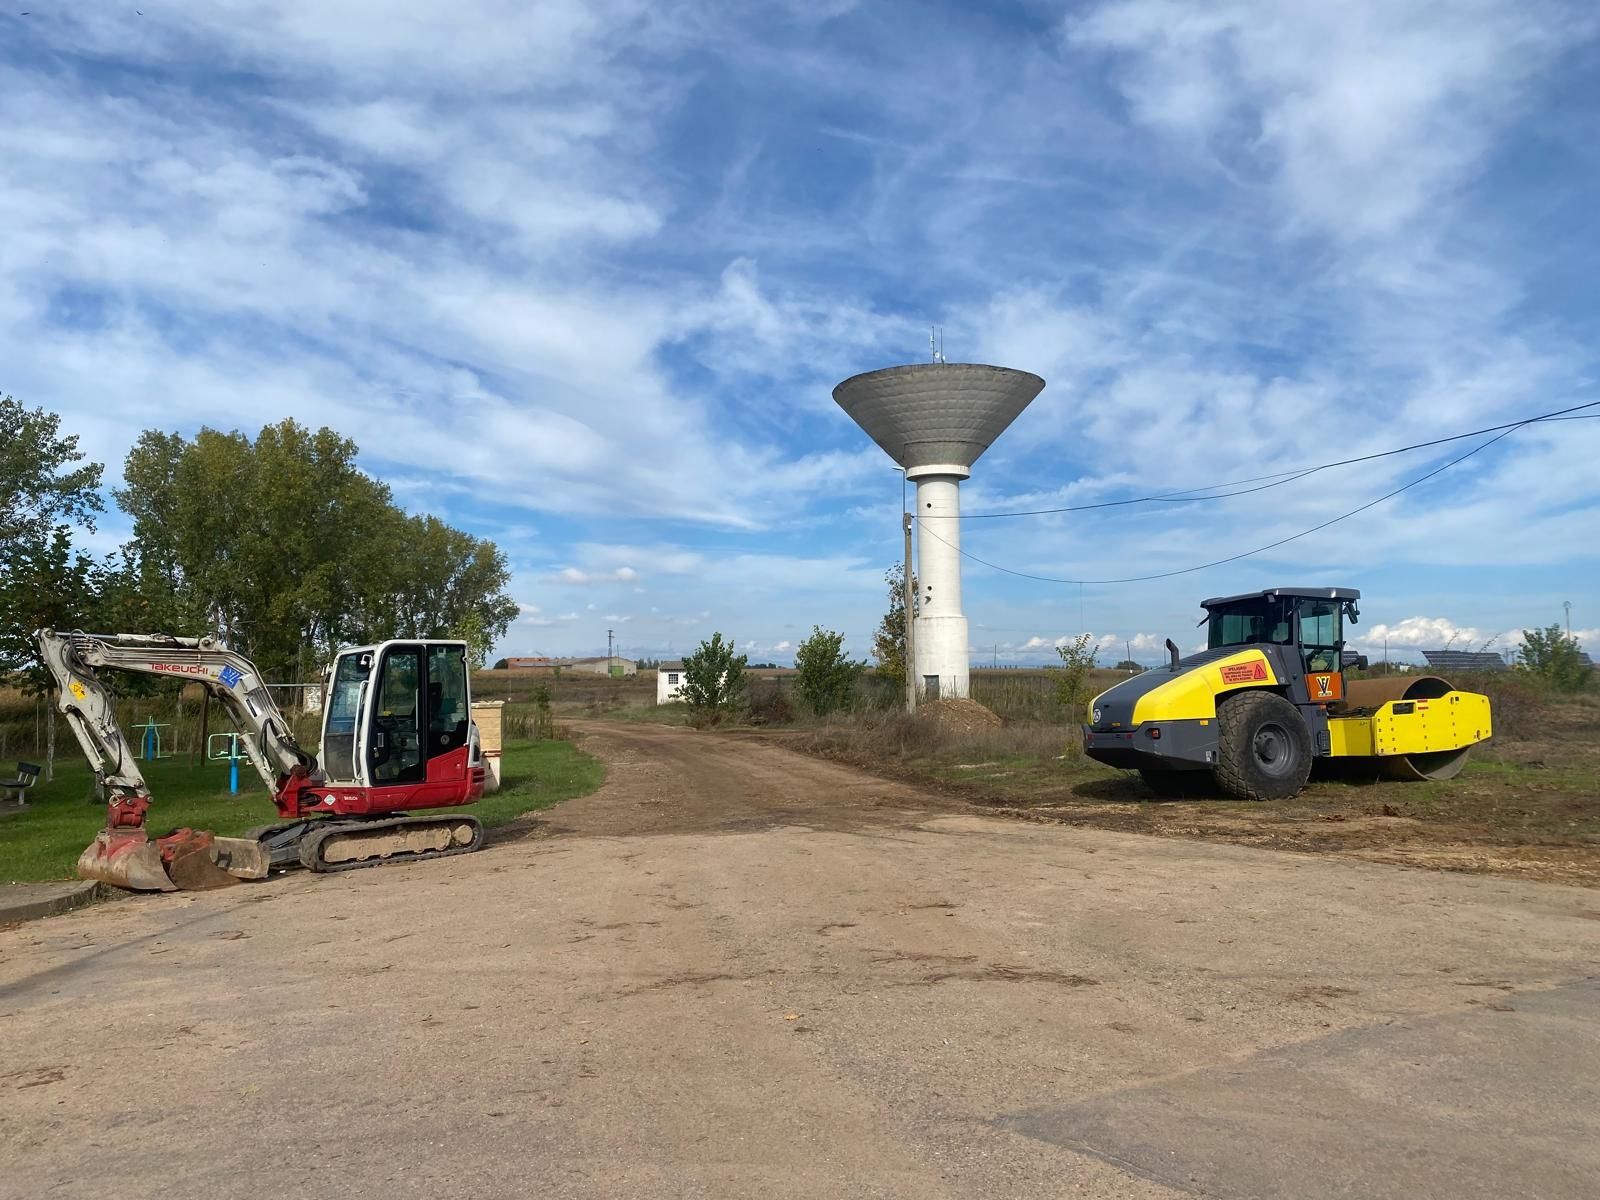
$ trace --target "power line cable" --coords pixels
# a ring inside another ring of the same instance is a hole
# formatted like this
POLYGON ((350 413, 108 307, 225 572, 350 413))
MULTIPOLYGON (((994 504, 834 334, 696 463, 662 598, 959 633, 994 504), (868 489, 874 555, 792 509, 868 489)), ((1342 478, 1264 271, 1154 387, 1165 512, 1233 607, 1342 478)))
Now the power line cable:
POLYGON ((1159 580, 1196 572, 1237 561, 1271 550, 1332 526, 1388 500, 1446 471, 1508 436, 1517 429, 1543 418, 1532 418, 1509 427, 1458 457, 1363 505, 1309 528, 1257 548, 1207 563, 1171 571, 1133 577, 1095 580, 1076 580, 1042 576, 1007 568, 980 558, 942 538, 931 526, 926 529, 929 535, 973 561, 1003 573, 1040 582, 1075 585, 1107 585, 1159 580))
POLYGON ((1492 433, 1510 432, 1530 424, 1561 420, 1600 419, 1600 414, 1572 415, 1600 406, 1599 400, 1521 420, 1301 469, 1133 498, 1080 505, 1002 512, 964 513, 933 518, 966 520, 1010 518, 1087 511, 1149 503, 1184 504, 1223 499, 1251 494, 1292 483, 1318 472, 1371 461, 1492 433), (1234 486, 1240 490, 1207 495, 1192 495, 1197 492, 1209 492, 1234 486))

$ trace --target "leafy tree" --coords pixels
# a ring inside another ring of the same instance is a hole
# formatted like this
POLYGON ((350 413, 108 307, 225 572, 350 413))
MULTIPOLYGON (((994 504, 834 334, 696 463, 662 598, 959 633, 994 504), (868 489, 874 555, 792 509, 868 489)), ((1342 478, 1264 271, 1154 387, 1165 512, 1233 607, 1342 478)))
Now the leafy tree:
POLYGON ((392 581, 392 590, 388 597, 392 610, 382 622, 396 637, 463 637, 486 654, 495 640, 503 635, 520 608, 503 590, 510 579, 504 556, 492 542, 472 536, 429 515, 408 518, 402 534, 410 560, 392 581))
POLYGON ((401 637, 467 636, 484 652, 506 631, 518 608, 504 590, 509 578, 504 558, 492 543, 472 537, 431 516, 408 516, 394 504, 388 488, 358 469, 356 444, 327 428, 313 431, 286 419, 262 429, 256 438, 204 428, 191 440, 153 430, 143 433, 128 456, 117 501, 133 517, 139 586, 182 598, 183 632, 215 631, 255 660, 270 675, 303 670, 341 644, 401 637))
MULTIPOLYGON (((880 677, 891 680, 901 687, 905 685, 907 672, 906 649, 906 619, 904 599, 904 566, 897 563, 886 572, 885 579, 888 586, 889 607, 873 637, 873 655, 877 662, 877 672, 880 677)), ((915 575, 912 581, 914 619, 920 606, 915 575)))
POLYGON ((849 706, 865 663, 853 661, 841 650, 844 635, 814 626, 813 634, 801 643, 795 654, 798 692, 815 714, 820 716, 849 706))
POLYGON ((680 697, 688 706, 696 721, 714 724, 735 709, 745 687, 744 671, 747 664, 747 655, 734 655, 735 645, 718 632, 708 641, 702 641, 695 651, 684 658, 680 697))
MULTIPOLYGON (((31 633, 42 625, 71 628, 87 621, 93 563, 71 550, 71 528, 75 525, 93 531, 93 515, 104 508, 97 491, 102 469, 99 464, 85 463, 75 435, 60 436, 58 415, 39 409, 28 409, 8 395, 0 399, 0 577, 6 584, 0 591, 0 671, 22 670, 37 663, 31 633)), ((27 676, 36 686, 46 686, 42 667, 27 676)))
POLYGON ((1130 659, 1126 659, 1117 663, 1115 669, 1119 671, 1124 671, 1131 674, 1143 673, 1144 668, 1137 663, 1130 659))
POLYGON ((58 527, 77 525, 93 530, 93 514, 103 510, 103 502, 97 492, 102 471, 101 464, 84 463, 76 435, 59 436, 59 416, 42 409, 27 409, 9 395, 0 398, 0 547, 25 544, 35 548, 47 542, 58 527))
POLYGON ((1577 641, 1566 636, 1558 623, 1542 629, 1522 632, 1523 642, 1518 658, 1519 667, 1538 677, 1560 692, 1576 692, 1587 688, 1596 673, 1581 660, 1581 647, 1577 641))
POLYGON ((1056 648, 1062 662, 1061 674, 1056 680, 1056 700, 1067 709, 1071 719, 1078 720, 1089 698, 1088 687, 1089 676, 1095 665, 1098 646, 1089 647, 1090 634, 1081 634, 1072 641, 1056 648))
POLYGON ((470 670, 481 671, 485 666, 492 643, 486 636, 481 615, 474 610, 469 609, 457 622, 450 632, 450 636, 463 639, 467 644, 467 659, 470 670))
POLYGON ((96 563, 73 550, 68 526, 57 526, 44 539, 10 547, 6 555, 4 588, 0 590, 0 658, 30 691, 43 692, 50 688, 53 680, 38 658, 33 632, 44 627, 67 630, 93 625, 96 563))

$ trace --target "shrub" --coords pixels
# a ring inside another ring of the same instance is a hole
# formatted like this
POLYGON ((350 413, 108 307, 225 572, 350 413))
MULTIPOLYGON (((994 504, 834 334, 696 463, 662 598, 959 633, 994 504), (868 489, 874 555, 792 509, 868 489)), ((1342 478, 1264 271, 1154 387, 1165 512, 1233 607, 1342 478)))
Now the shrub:
POLYGON ((1062 662, 1061 672, 1056 681, 1056 700, 1067 709, 1069 720, 1076 722, 1084 720, 1083 711, 1090 697, 1088 685, 1091 671, 1094 669, 1098 646, 1089 647, 1090 634, 1081 634, 1070 643, 1056 647, 1062 662))
POLYGON ((548 686, 542 683, 533 688, 532 698, 535 707, 533 725, 535 738, 542 740, 553 738, 554 730, 551 708, 551 693, 548 686))
POLYGON ((796 653, 797 690, 814 713, 821 716, 850 706, 865 663, 850 660, 842 650, 843 635, 814 626, 813 634, 801 643, 796 653))
POLYGON ((793 719, 793 713, 788 699, 779 684, 772 682, 750 689, 747 710, 747 720, 754 725, 781 725, 790 723, 793 719))
POLYGON ((734 654, 735 645, 718 631, 709 641, 702 641, 695 651, 684 658, 680 696, 691 712, 691 719, 698 723, 715 724, 736 709, 746 684, 744 672, 748 656, 734 654))
POLYGON ((1563 633, 1560 625, 1553 624, 1543 629, 1523 632, 1523 643, 1518 656, 1518 666, 1539 678, 1557 691, 1576 692, 1584 690, 1593 679, 1595 671, 1583 662, 1579 643, 1563 633))

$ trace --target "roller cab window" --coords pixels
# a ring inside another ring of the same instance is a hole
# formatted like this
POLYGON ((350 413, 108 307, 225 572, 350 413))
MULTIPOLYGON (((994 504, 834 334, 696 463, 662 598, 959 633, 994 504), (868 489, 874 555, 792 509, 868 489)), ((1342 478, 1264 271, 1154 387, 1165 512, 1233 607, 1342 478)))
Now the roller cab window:
POLYGON ((1208 610, 1208 645, 1210 649, 1266 644, 1292 645, 1294 638, 1294 601, 1279 597, 1263 598, 1251 597, 1208 610))
POLYGON ((1299 638, 1305 669, 1308 673, 1326 673, 1341 671, 1342 631, 1342 605, 1337 600, 1303 599, 1298 602, 1299 638))

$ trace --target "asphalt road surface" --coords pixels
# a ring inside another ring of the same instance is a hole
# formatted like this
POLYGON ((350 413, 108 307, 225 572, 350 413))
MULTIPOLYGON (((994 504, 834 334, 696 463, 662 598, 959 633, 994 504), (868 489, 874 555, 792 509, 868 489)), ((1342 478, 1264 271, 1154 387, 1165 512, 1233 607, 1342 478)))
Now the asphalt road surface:
POLYGON ((646 726, 587 725, 584 740, 611 765, 603 790, 545 813, 476 856, 327 877, 291 875, 218 893, 136 898, 0 931, 0 1197, 187 1197, 948 1196, 1586 1198, 1600 1195, 1600 892, 980 817, 904 788, 751 740, 646 726))

